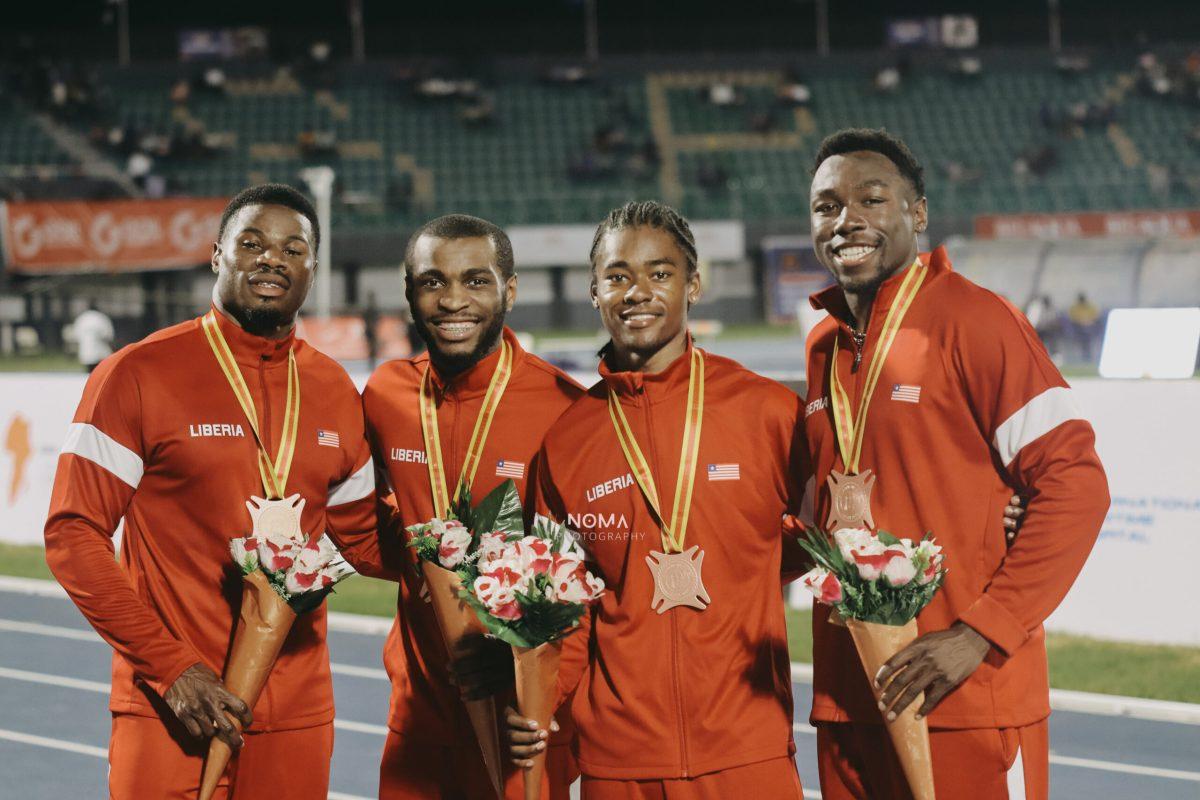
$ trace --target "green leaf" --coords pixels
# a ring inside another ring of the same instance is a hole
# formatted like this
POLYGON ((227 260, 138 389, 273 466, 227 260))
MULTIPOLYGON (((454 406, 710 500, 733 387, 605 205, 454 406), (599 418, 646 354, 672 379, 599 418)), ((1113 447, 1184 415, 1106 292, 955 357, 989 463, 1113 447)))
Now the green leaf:
POLYGON ((880 542, 888 546, 896 545, 900 543, 900 539, 886 531, 879 530, 876 535, 880 542))
POLYGON ((477 536, 491 531, 519 532, 524 530, 524 521, 520 498, 513 480, 508 479, 494 489, 476 506, 470 510, 464 521, 477 536))

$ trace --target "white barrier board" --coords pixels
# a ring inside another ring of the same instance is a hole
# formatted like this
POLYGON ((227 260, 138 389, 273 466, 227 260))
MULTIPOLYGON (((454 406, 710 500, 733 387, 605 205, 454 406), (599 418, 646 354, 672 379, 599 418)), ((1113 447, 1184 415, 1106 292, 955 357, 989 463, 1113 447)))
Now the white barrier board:
MULTIPOLYGON (((1200 541, 1200 468, 1194 460, 1200 446, 1200 381, 1111 381, 1078 379, 1073 385, 1081 407, 1097 430, 1099 452, 1108 473, 1113 504, 1099 541, 1076 585, 1048 624, 1052 629, 1104 638, 1194 645, 1200 647, 1200 615, 1194 614, 1194 569, 1191 557, 1200 541)), ((0 542, 40 544, 61 442, 83 389, 83 375, 0 374, 0 542)))

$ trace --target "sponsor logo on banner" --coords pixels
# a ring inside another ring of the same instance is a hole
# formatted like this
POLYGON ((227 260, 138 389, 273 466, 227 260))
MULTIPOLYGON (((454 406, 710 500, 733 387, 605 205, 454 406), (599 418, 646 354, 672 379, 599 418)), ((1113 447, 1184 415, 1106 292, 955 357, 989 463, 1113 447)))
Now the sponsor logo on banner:
POLYGON ((740 480, 740 465, 736 463, 728 463, 724 464, 708 464, 706 471, 709 481, 731 481, 740 480))
POLYGON ((1084 212, 1080 213, 985 215, 975 216, 974 229, 976 237, 991 239, 1015 238, 1020 239, 1060 239, 1118 237, 1167 236, 1188 237, 1200 236, 1200 210, 1164 210, 1159 211, 1084 212))
POLYGON ((157 269, 187 268, 208 262, 226 200, 218 198, 185 199, 174 198, 155 200, 12 202, 4 204, 0 220, 4 257, 10 271, 29 274, 87 270, 130 271, 157 269))
POLYGON ((916 404, 919 403, 921 388, 920 386, 903 384, 894 384, 890 396, 891 400, 916 404))
POLYGON ((525 463, 501 459, 497 463, 495 475, 501 477, 505 477, 517 479, 524 479, 525 475, 525 463))
POLYGON ((340 439, 339 434, 335 431, 326 430, 322 429, 318 429, 317 434, 317 442, 319 446, 325 446, 337 448, 340 447, 340 439))

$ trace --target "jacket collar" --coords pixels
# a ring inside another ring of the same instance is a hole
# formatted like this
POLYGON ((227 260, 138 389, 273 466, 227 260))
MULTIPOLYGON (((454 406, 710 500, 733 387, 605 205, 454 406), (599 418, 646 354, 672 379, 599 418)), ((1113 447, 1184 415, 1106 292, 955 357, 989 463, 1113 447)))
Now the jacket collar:
POLYGON ((637 371, 612 371, 607 362, 607 355, 611 347, 611 342, 601 350, 601 358, 598 370, 603 382, 620 397, 628 397, 650 391, 656 395, 669 394, 680 387, 686 390, 689 382, 691 358, 694 343, 690 331, 687 335, 685 351, 660 372, 648 373, 637 371))
POLYGON ((295 325, 286 337, 278 340, 270 339, 252 334, 243 329, 236 321, 221 311, 213 304, 213 311, 218 325, 236 360, 240 363, 256 366, 262 362, 270 365, 286 363, 289 351, 297 344, 295 325))
MULTIPOLYGON (((452 376, 444 376, 438 369, 426 353, 423 357, 427 362, 433 388, 438 395, 452 394, 457 397, 462 398, 485 394, 499 361, 501 348, 497 347, 494 351, 464 371, 452 376)), ((502 339, 508 343, 512 351, 512 371, 516 371, 525 358, 526 352, 520 344, 514 332, 505 325, 502 332, 502 339)))
MULTIPOLYGON (((810 304, 814 309, 827 311, 840 322, 847 324, 853 323, 853 318, 840 285, 835 284, 810 296, 810 304)), ((886 313, 895 299, 908 268, 896 272, 881 284, 872 305, 871 316, 886 313)), ((944 246, 940 246, 931 252, 918 254, 918 259, 929 268, 928 280, 953 269, 944 246)))

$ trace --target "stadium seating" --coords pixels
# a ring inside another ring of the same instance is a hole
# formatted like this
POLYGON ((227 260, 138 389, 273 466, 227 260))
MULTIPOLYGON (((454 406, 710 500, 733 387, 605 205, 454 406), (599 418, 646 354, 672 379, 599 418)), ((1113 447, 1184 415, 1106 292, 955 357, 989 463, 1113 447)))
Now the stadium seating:
MULTIPOLYGON (((183 107, 168 98, 172 82, 193 73, 183 65, 106 71, 114 120, 159 132, 198 121, 208 133, 226 134, 226 147, 208 158, 160 159, 156 167, 180 190, 198 194, 225 195, 254 180, 296 180, 304 164, 325 159, 338 169, 337 222, 357 228, 388 228, 447 210, 474 212, 507 224, 594 221, 615 204, 636 196, 664 196, 695 218, 803 218, 812 156, 823 134, 849 125, 885 127, 906 139, 927 165, 929 195, 935 210, 964 217, 979 213, 1200 206, 1200 150, 1186 139, 1200 121, 1200 109, 1142 97, 1135 92, 1128 60, 1098 64, 1081 76, 1060 75, 1046 62, 1009 58, 968 79, 929 65, 911 69, 892 94, 873 90, 868 68, 817 67, 805 78, 813 97, 807 108, 780 107, 774 95, 782 74, 765 69, 725 72, 679 69, 623 72, 593 84, 557 87, 526 75, 503 75, 484 89, 494 101, 493 122, 474 126, 462 121, 460 101, 419 99, 382 64, 340 71, 328 91, 314 91, 285 73, 232 76, 226 96, 195 92, 183 107), (1101 100, 1114 103, 1115 120, 1064 136, 1044 124, 1043 114, 1101 100), (569 168, 588 153, 598 129, 615 118, 629 144, 597 156, 600 168, 582 177, 569 168), (1040 176, 1014 174, 1016 159, 1050 143, 1057 161, 1040 176), (307 131, 331 134, 335 145, 325 156, 303 156, 297 143, 307 131), (630 167, 632 155, 650 137, 659 147, 664 167, 630 167), (705 87, 717 80, 737 86, 739 104, 717 106, 710 101, 705 87), (771 111, 771 131, 752 133, 751 117, 771 111)), ((0 165, 58 163, 64 158, 35 125, 10 114, 0 119, 0 165)))

